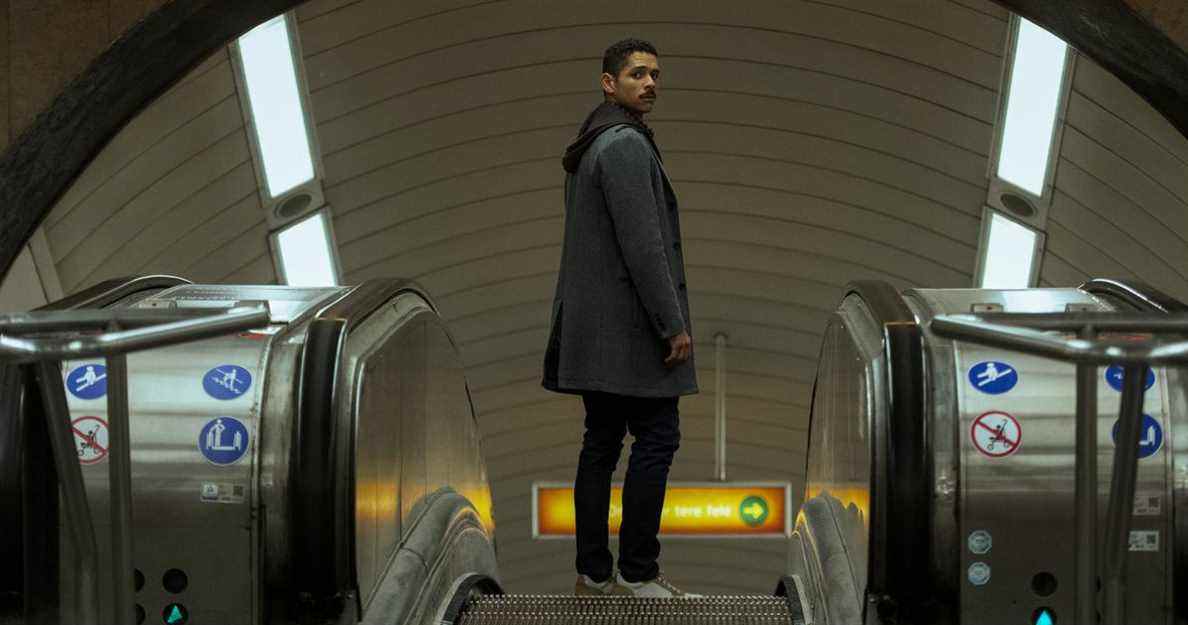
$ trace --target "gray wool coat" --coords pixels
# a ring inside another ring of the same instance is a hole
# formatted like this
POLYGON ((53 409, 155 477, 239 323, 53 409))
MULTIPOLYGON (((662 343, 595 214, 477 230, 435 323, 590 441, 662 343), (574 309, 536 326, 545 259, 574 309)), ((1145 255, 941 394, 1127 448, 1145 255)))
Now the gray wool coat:
POLYGON ((566 176, 566 213, 562 256, 551 316, 551 329, 544 361, 543 387, 556 392, 581 394, 585 390, 643 397, 669 397, 698 393, 694 357, 669 369, 663 363, 670 351, 668 338, 686 330, 692 335, 676 195, 648 139, 630 124, 611 127, 597 137, 582 158, 577 171, 566 176))

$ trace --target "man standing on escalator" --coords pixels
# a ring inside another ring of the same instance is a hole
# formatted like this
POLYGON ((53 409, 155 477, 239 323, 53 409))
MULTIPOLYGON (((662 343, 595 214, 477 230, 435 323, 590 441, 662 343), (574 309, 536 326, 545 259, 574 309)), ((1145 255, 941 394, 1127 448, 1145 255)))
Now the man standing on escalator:
POLYGON ((547 390, 582 395, 585 411, 585 431, 575 484, 577 594, 625 594, 657 597, 690 596, 670 584, 660 572, 658 532, 669 468, 680 441, 678 396, 698 393, 676 196, 661 163, 661 155, 643 118, 655 106, 660 76, 657 50, 647 41, 627 39, 610 46, 604 53, 601 80, 604 101, 588 115, 565 155, 565 231, 542 383, 547 390), (623 516, 620 530, 618 574, 614 576, 607 525, 612 476, 628 430, 634 438, 623 488, 623 516))

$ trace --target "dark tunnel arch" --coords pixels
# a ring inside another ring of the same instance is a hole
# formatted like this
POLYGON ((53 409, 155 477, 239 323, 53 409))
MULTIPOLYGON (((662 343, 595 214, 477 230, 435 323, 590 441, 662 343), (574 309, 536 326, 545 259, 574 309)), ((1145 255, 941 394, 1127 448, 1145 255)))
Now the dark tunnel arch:
MULTIPOLYGON (((17 255, 60 197, 115 134, 166 89, 223 44, 269 18, 301 4, 305 0, 172 0, 134 25, 102 53, 43 110, 0 157, 0 276, 6 275, 17 255)), ((1142 18, 1122 0, 992 0, 1055 33, 1124 82, 1188 137, 1188 53, 1156 27, 1142 18)))

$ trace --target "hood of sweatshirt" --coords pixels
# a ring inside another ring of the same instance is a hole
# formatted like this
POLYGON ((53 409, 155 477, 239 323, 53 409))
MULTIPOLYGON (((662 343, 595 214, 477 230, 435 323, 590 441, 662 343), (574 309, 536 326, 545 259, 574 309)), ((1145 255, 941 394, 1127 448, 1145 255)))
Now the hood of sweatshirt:
POLYGON ((562 163, 565 171, 572 173, 576 171, 583 155, 601 133, 615 126, 626 124, 636 127, 648 138, 659 159, 660 153, 653 139, 653 132, 636 113, 614 102, 601 102, 601 104, 588 114, 581 127, 576 138, 567 148, 562 163))

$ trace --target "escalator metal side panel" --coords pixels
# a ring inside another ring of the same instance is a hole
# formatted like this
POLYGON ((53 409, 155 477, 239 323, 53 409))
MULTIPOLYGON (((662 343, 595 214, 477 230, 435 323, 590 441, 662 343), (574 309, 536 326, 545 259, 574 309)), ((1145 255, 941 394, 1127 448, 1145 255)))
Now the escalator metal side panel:
MULTIPOLYGON (((1011 550, 1008 537, 996 527, 987 528, 971 520, 971 505, 980 508, 979 495, 970 493, 971 480, 976 482, 978 473, 970 473, 970 451, 968 420, 962 417, 962 353, 971 347, 935 337, 924 330, 928 396, 926 406, 930 435, 932 471, 929 511, 933 550, 929 570, 930 584, 953 599, 952 623, 981 623, 980 618, 1003 622, 1012 620, 1023 607, 1011 604, 1022 596, 1013 586, 1024 587, 1033 572, 1013 585, 1010 580, 1023 576, 1009 571, 1004 562, 1011 550), (973 587, 967 579, 967 570, 973 562, 985 559, 969 553, 965 540, 972 530, 990 529, 994 540, 994 557, 985 561, 991 565, 993 582, 986 586, 973 587), (1008 586, 1010 598, 995 595, 998 601, 987 603, 982 599, 1008 586), (983 612, 978 617, 971 604, 983 612)), ((1101 310, 1109 310, 1105 301, 1075 289, 996 290, 981 289, 914 289, 905 292, 904 299, 924 328, 935 315, 990 311, 1043 313, 1067 311, 1070 306, 1101 310)), ((1006 361, 1015 362, 1013 357, 1003 357, 1006 361)), ((1009 484, 1001 487, 1014 492, 1009 484)), ((1031 617, 1029 608, 1024 619, 1031 617)), ((1059 614, 1072 613, 1059 609, 1059 614)))
MULTIPOLYGON (((29 382, 17 367, 0 367, 0 417, 4 430, 0 437, 0 497, 5 501, 0 516, 0 526, 7 529, 0 538, 0 552, 9 556, 0 567, 0 595, 7 595, 7 600, 0 599, 0 615, 15 610, 26 610, 24 618, 28 623, 55 622, 58 587, 58 543, 46 537, 58 535, 56 473, 47 440, 40 426, 44 423, 38 392, 29 390, 29 382), (20 606, 31 606, 31 612, 20 606), (37 557, 26 558, 27 553, 37 557)), ((188 281, 174 276, 151 275, 108 280, 41 307, 36 311, 59 311, 107 307, 123 304, 188 281)))
MULTIPOLYGON (((1169 548, 1171 559, 1169 569, 1172 573, 1166 580, 1166 592, 1168 596, 1183 596, 1182 592, 1177 590, 1176 584, 1182 585, 1188 581, 1188 369, 1167 367, 1166 371, 1169 408, 1168 452, 1171 456, 1170 490, 1167 494, 1173 506, 1171 527, 1167 528, 1167 535, 1171 537, 1169 548)), ((1188 313, 1188 306, 1181 301, 1147 284, 1130 279, 1099 279, 1088 280, 1080 286, 1081 290, 1113 300, 1136 310, 1148 312, 1188 313)), ((1181 600, 1175 602, 1173 619, 1179 625, 1188 624, 1188 601, 1181 600)))
MULTIPOLYGON (((1171 538, 1169 548, 1171 575, 1167 576, 1165 593, 1169 596, 1176 597, 1184 594, 1177 590, 1177 583, 1182 586, 1188 578, 1188 369, 1168 367, 1166 390, 1169 409, 1168 452, 1171 457, 1171 475, 1168 481, 1170 488, 1166 495, 1172 503, 1172 519, 1165 533, 1171 538)), ((1083 283, 1079 289, 1117 302, 1122 306, 1145 312, 1186 313, 1188 308, 1182 301, 1144 283, 1129 279, 1104 279, 1098 278, 1083 283)), ((1175 601, 1173 620, 1179 625, 1188 624, 1188 601, 1175 601)))
POLYGON ((421 505, 431 493, 446 487, 458 490, 473 505, 483 543, 489 543, 494 528, 489 487, 479 448, 477 426, 465 381, 463 364, 448 331, 421 288, 408 280, 377 280, 355 287, 315 309, 294 329, 277 335, 273 366, 279 372, 287 368, 302 379, 299 396, 289 398, 271 390, 263 406, 271 423, 286 411, 296 411, 300 419, 283 433, 277 425, 265 443, 263 473, 265 510, 270 509, 265 548, 266 603, 273 614, 292 613, 284 597, 302 596, 309 600, 299 609, 335 615, 349 608, 356 614, 371 614, 371 607, 393 600, 380 594, 383 580, 424 509, 421 505), (310 565, 315 559, 325 567, 310 565))
POLYGON ((876 410, 872 411, 870 444, 872 497, 871 508, 870 583, 867 589, 865 622, 876 623, 888 619, 906 619, 923 623, 950 609, 955 599, 929 582, 928 569, 933 549, 928 516, 931 478, 931 448, 924 411, 925 383, 922 336, 914 314, 894 286, 879 282, 855 282, 848 289, 848 298, 858 298, 866 305, 880 334, 882 353, 875 363, 872 388, 876 410))
POLYGON ((858 621, 869 607, 867 596, 878 602, 894 601, 892 593, 904 593, 897 578, 913 562, 892 559, 899 551, 896 543, 907 539, 902 530, 902 510, 892 505, 899 482, 888 472, 894 461, 889 451, 896 430, 887 428, 893 413, 887 330, 888 326, 911 330, 913 323, 896 290, 884 283, 856 283, 847 288, 847 295, 829 319, 823 338, 812 403, 804 504, 797 518, 796 538, 803 547, 804 567, 816 621, 832 623, 848 623, 858 621))
POLYGON ((480 450, 479 433, 467 391, 464 366, 443 321, 418 293, 405 290, 395 301, 353 332, 359 349, 348 345, 346 370, 353 377, 345 384, 352 389, 351 397, 343 397, 342 409, 354 412, 357 430, 354 454, 358 485, 367 485, 368 491, 357 496, 354 510, 357 562, 364 607, 375 597, 377 585, 388 560, 407 537, 422 499, 445 488, 458 492, 474 508, 489 542, 494 535, 490 490, 480 450))
POLYGON ((458 597, 459 579, 468 575, 476 581, 470 588, 489 595, 500 591, 497 581, 498 572, 493 549, 478 512, 467 498, 449 488, 442 488, 420 499, 407 521, 408 531, 394 554, 385 565, 367 605, 362 620, 363 625, 386 625, 393 622, 408 625, 437 625, 445 621, 444 614, 458 597))
MULTIPOLYGON (((935 436, 936 479, 933 517, 942 528, 947 521, 951 531, 933 533, 940 552, 957 561, 946 576, 958 587, 961 604, 960 622, 967 625, 1028 621, 1040 605, 1067 617, 1073 614, 1075 557, 1072 542, 1076 522, 1073 512, 1075 368, 1069 364, 964 342, 951 341, 924 333, 930 369, 930 420, 935 436), (984 416, 1017 423, 1019 433, 1009 449, 983 448, 977 444, 974 429, 984 416), (975 387, 976 374, 992 362, 1011 372, 1014 382, 990 392, 975 387), (1041 597, 1033 592, 1031 582, 1040 573, 1050 574, 1060 583, 1051 595, 1041 597), (969 547, 968 538, 987 546, 986 535, 992 538, 992 547, 969 547), (949 440, 951 452, 943 450, 949 440)), ((1120 304, 1115 297, 1073 289, 987 290, 910 290, 904 297, 923 323, 937 315, 977 312, 973 307, 991 305, 1004 312, 1061 313, 1072 311, 1111 312, 1120 304)), ((1165 504, 1162 512, 1135 513, 1135 529, 1160 535, 1159 551, 1132 551, 1128 557, 1128 623, 1170 623, 1174 592, 1167 572, 1171 567, 1170 545, 1166 539, 1172 523, 1165 504)), ((1113 453, 1110 431, 1116 419, 1119 395, 1099 376, 1098 392, 1100 449, 1098 458, 1099 518, 1103 520, 1113 453)), ((1161 451, 1139 464, 1138 491, 1168 492, 1171 487, 1167 447, 1177 445, 1170 437, 1161 451)), ((1176 385, 1157 372, 1156 385, 1147 397, 1145 411, 1165 424, 1170 417, 1165 391, 1176 385)), ((944 571, 943 563, 934 558, 934 571, 944 571)))
POLYGON ((995 307, 998 312, 1027 313, 1067 313, 1072 305, 1076 310, 1086 306, 1088 310, 1110 311, 1115 309, 1106 300, 1075 288, 1051 288, 1047 289, 909 289, 903 293, 904 300, 908 302, 921 325, 926 325, 934 316, 944 314, 968 314, 988 311, 985 307, 995 307))

